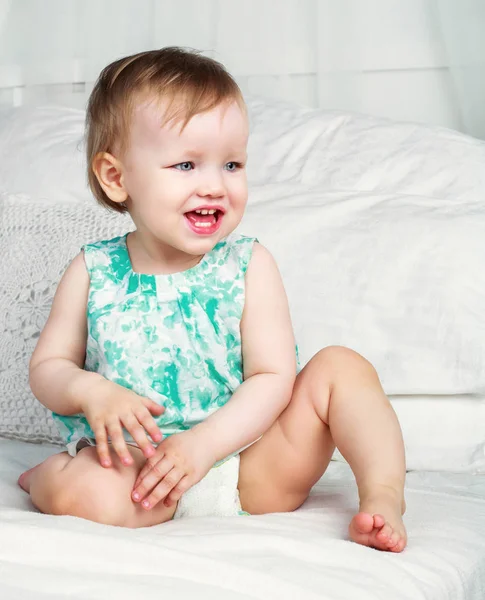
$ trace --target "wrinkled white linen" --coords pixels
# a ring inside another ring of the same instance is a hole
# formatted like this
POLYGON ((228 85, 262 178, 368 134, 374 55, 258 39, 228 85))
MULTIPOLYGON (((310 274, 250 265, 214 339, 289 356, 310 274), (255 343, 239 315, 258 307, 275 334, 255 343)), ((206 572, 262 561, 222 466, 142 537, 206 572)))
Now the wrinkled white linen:
POLYGON ((134 530, 104 526, 73 517, 46 516, 35 512, 27 495, 15 485, 18 475, 57 449, 0 439, 0 596, 2 600, 68 598, 75 600, 107 599, 128 600, 141 597, 214 600, 250 599, 271 600, 482 600, 485 595, 485 476, 419 472, 408 474, 406 498, 409 545, 402 555, 385 553, 345 541, 347 526, 358 505, 355 485, 348 466, 334 462, 301 509, 293 513, 245 517, 183 519, 151 528, 134 530))

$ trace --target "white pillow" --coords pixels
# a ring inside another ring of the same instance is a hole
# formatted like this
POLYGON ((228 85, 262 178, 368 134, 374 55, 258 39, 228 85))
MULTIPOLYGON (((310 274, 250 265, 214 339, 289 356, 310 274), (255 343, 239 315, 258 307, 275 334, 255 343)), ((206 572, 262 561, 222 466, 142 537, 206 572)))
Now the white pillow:
POLYGON ((69 262, 86 242, 113 237, 133 228, 131 219, 93 205, 45 204, 39 199, 32 200, 28 197, 0 194, 0 283, 0 435, 28 441, 45 442, 60 442, 60 437, 48 411, 33 397, 28 384, 28 365, 40 332, 46 321, 58 282, 69 262))
POLYGON ((254 185, 282 183, 311 185, 323 191, 336 190, 395 192, 402 194, 432 197, 457 201, 461 200, 483 202, 485 187, 485 142, 473 138, 452 130, 417 123, 401 122, 349 112, 306 109, 295 105, 269 100, 249 98, 248 104, 251 127, 248 168, 250 183, 254 185))
POLYGON ((485 245, 485 205, 405 195, 350 192, 327 192, 282 184, 262 187, 252 191, 253 203, 244 218, 240 229, 255 235, 273 251, 285 280, 292 310, 296 334, 301 345, 302 357, 306 362, 321 346, 336 345, 349 346, 364 355, 377 367, 387 394, 485 394, 485 245))
POLYGON ((84 111, 62 107, 27 107, 0 109, 0 192, 9 193, 26 193, 38 200, 52 202, 83 202, 92 200, 92 196, 87 186, 83 137, 84 131, 84 111))
POLYGON ((408 470, 443 470, 459 472, 485 473, 485 395, 460 395, 452 396, 431 395, 427 396, 389 396, 400 423, 406 448, 406 462, 408 470))

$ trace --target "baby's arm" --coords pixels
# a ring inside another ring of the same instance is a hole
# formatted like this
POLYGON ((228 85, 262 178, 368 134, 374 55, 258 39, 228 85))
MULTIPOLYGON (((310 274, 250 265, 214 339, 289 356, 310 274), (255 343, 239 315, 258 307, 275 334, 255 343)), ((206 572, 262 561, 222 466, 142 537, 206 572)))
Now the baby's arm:
POLYGON ((244 382, 235 392, 228 403, 195 428, 212 448, 216 459, 219 460, 254 441, 269 428, 290 401, 296 374, 296 360, 295 343, 286 293, 276 263, 268 250, 259 244, 255 244, 253 254, 246 275, 246 299, 241 325, 244 382))
POLYGON ((86 310, 89 281, 82 255, 78 255, 70 264, 60 282, 56 292, 49 317, 42 332, 30 362, 30 383, 33 393, 42 404, 51 410, 63 415, 73 415, 81 412, 81 400, 88 392, 90 387, 103 379, 100 375, 83 371, 87 338, 86 321, 86 310))
POLYGON ((86 309, 89 286, 89 278, 82 253, 71 262, 63 276, 56 292, 50 314, 31 359, 30 368, 30 385, 35 396, 47 408, 62 415, 84 413, 95 434, 100 461, 103 466, 111 466, 107 437, 109 433, 115 450, 125 464, 132 464, 132 458, 126 446, 122 433, 121 423, 129 430, 148 458, 154 451, 143 430, 143 426, 157 442, 161 440, 161 434, 149 412, 159 415, 164 409, 151 401, 108 381, 101 375, 84 370, 87 335, 86 309))

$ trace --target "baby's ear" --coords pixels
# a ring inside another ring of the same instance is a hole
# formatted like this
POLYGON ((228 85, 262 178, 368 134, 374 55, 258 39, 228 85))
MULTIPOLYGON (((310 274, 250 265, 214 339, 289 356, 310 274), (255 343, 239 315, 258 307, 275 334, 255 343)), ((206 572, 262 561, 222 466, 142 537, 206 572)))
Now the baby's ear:
POLYGON ((126 201, 128 196, 123 183, 123 175, 121 162, 108 152, 99 152, 94 158, 92 164, 92 169, 101 187, 110 200, 116 203, 122 203, 126 201))

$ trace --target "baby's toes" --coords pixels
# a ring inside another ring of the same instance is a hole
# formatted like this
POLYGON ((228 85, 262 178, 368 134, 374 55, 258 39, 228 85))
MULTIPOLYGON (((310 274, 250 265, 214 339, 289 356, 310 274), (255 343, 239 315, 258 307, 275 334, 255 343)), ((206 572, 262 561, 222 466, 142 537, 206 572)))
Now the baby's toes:
POLYGON ((376 534, 376 538, 378 541, 387 545, 387 543, 393 533, 393 529, 390 524, 386 522, 379 532, 376 534))
POLYGON ((398 553, 403 551, 406 544, 406 542, 405 538, 402 537, 396 545, 390 548, 389 547, 389 551, 398 553))
POLYGON ((38 467, 38 465, 22 473, 19 477, 17 481, 18 485, 25 491, 30 494, 30 482, 33 471, 38 467))
POLYGON ((389 538, 388 542, 386 544, 387 548, 390 549, 394 547, 401 540, 401 536, 400 532, 396 531, 393 531, 393 532, 389 538))
POLYGON ((370 514, 361 512, 354 516, 351 523, 355 529, 359 534, 369 534, 373 531, 374 527, 374 522, 373 518, 370 514))
POLYGON ((374 516, 373 514, 374 524, 374 528, 379 529, 383 527, 385 523, 385 518, 380 514, 375 514, 374 516))

